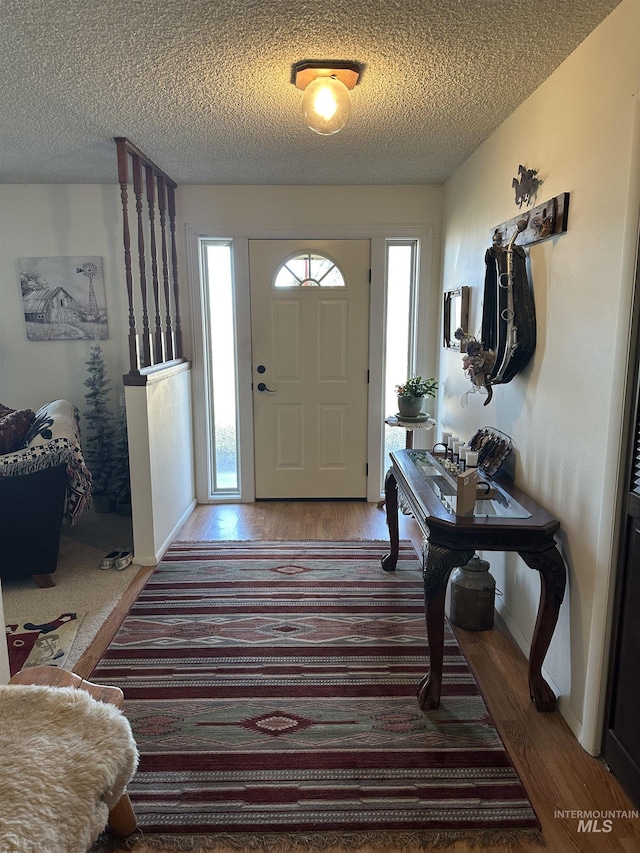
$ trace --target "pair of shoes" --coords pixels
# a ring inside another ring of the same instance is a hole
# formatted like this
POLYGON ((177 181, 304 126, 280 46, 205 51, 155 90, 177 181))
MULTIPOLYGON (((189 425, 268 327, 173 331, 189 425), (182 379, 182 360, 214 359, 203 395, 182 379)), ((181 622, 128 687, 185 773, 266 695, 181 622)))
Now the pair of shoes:
POLYGON ((104 556, 99 565, 100 570, 107 570, 113 568, 115 564, 116 559, 119 557, 121 552, 119 548, 111 551, 104 556))
POLYGON ((107 570, 113 568, 117 570, 122 570, 132 563, 133 556, 131 550, 123 550, 117 549, 110 552, 104 556, 99 565, 100 570, 107 570))
POLYGON ((116 560, 114 564, 114 568, 119 571, 123 570, 131 564, 133 559, 133 555, 131 550, 122 550, 119 556, 116 560))

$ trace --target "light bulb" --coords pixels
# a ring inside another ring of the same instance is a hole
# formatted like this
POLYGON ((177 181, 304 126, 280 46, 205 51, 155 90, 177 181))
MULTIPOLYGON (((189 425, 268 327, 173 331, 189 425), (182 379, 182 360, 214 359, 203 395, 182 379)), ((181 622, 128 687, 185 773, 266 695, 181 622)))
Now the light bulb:
POLYGON ((319 76, 305 88, 302 100, 302 108, 305 119, 310 128, 321 135, 329 135, 337 132, 342 129, 348 120, 351 113, 351 98, 348 88, 339 80, 335 77, 319 76))
POLYGON ((333 92, 326 86, 321 86, 314 99, 313 104, 313 111, 325 121, 330 121, 336 112, 338 107, 333 92))

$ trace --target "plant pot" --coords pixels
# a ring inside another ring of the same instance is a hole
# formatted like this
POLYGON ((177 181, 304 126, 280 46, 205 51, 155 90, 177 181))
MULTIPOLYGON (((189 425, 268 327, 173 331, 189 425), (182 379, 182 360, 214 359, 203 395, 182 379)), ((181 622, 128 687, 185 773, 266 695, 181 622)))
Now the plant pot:
POLYGON ((130 500, 116 500, 116 510, 119 516, 128 517, 132 515, 132 506, 130 500))
POLYGON ((101 494, 94 494, 92 497, 94 513, 108 513, 113 510, 114 506, 113 502, 109 495, 101 494))
POLYGON ((406 417, 415 418, 420 414, 424 400, 424 397, 420 397, 398 396, 398 409, 400 417, 406 417))

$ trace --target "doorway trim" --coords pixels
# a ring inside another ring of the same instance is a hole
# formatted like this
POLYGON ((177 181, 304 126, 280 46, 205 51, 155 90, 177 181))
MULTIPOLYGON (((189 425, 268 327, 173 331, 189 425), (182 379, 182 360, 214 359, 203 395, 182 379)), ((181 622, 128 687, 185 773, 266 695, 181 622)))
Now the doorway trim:
POLYGON ((383 407, 384 343, 381 331, 384 327, 386 282, 385 264, 386 242, 405 238, 419 240, 418 267, 418 297, 417 328, 426 332, 418 335, 417 366, 427 375, 435 375, 437 366, 437 332, 439 320, 439 291, 435 277, 437 270, 434 254, 434 226, 378 226, 274 228, 248 228, 186 225, 187 267, 192 320, 194 452, 196 471, 196 497, 198 503, 255 502, 252 371, 249 275, 249 241, 254 239, 339 240, 369 240, 371 244, 371 277, 369 319, 369 384, 367 446, 368 479, 367 484, 367 502, 377 502, 380 498, 380 484, 382 477, 381 448, 385 413, 383 407), (208 395, 204 351, 206 317, 203 308, 200 239, 227 240, 231 242, 234 286, 234 307, 237 337, 238 401, 239 420, 238 443, 240 491, 237 495, 210 495, 209 490, 209 468, 210 462, 207 408, 208 395))

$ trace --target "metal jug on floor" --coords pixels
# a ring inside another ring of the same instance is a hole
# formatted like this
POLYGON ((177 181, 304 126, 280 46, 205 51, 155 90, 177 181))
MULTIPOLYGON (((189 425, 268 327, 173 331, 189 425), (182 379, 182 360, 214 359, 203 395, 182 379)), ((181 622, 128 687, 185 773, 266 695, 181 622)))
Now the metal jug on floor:
POLYGON ((476 554, 466 565, 456 568, 452 574, 450 585, 451 592, 450 613, 450 621, 458 627, 468 630, 480 631, 491 629, 494 623, 494 611, 496 582, 489 570, 491 565, 476 554))

